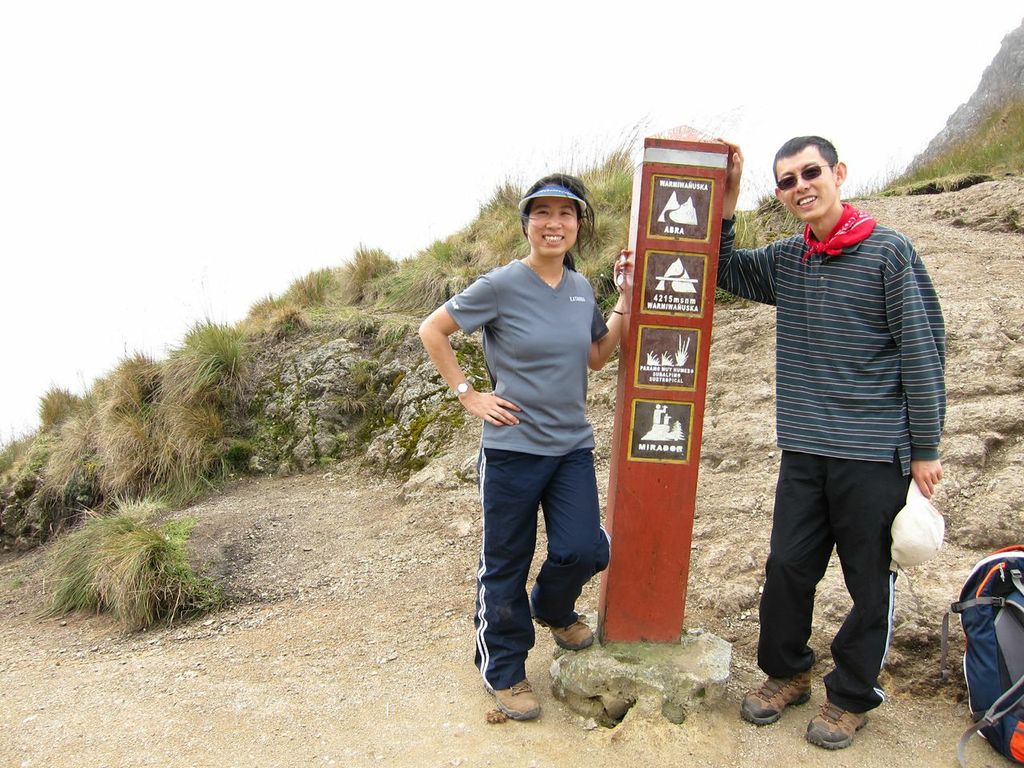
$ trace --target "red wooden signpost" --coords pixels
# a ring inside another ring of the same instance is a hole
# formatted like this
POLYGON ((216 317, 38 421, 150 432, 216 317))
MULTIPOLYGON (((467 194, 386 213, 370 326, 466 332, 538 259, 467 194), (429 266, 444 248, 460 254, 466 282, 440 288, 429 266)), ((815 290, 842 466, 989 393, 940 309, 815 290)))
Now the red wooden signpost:
POLYGON ((599 609, 599 633, 602 642, 679 642, 682 633, 695 506, 728 147, 679 127, 667 133, 645 139, 643 162, 634 179, 630 243, 635 259, 629 330, 622 340, 606 522, 612 537, 612 560, 602 579, 599 609))

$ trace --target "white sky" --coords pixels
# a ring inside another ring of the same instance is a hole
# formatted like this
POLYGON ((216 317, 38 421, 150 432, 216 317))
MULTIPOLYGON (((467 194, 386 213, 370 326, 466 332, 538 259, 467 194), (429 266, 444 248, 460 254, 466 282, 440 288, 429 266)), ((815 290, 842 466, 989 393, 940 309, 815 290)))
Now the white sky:
POLYGON ((972 93, 1004 36, 1022 23, 1022 8, 1006 0, 918 3, 668 2, 595 3, 513 2, 360 3, 181 0, 177 2, 34 0, 0 6, 0 443, 37 425, 38 398, 52 385, 80 392, 135 350, 161 357, 200 319, 235 323, 259 298, 282 293, 297 276, 345 261, 361 242, 403 258, 467 225, 504 179, 529 182, 548 171, 584 166, 630 138, 685 124, 740 141, 747 157, 747 204, 771 187, 769 168, 775 148, 793 135, 815 133, 831 138, 850 168, 849 192, 903 169, 972 93))

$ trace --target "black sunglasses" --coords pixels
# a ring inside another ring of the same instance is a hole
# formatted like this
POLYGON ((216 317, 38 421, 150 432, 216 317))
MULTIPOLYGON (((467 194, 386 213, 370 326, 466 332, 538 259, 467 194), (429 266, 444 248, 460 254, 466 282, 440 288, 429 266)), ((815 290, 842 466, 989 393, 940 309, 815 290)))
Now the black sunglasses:
MULTIPOLYGON (((811 181, 818 178, 822 175, 822 169, 826 167, 832 169, 833 165, 811 165, 802 169, 799 173, 800 178, 806 181, 811 181)), ((777 185, 778 189, 784 191, 794 188, 798 183, 796 175, 790 174, 778 180, 777 185)))

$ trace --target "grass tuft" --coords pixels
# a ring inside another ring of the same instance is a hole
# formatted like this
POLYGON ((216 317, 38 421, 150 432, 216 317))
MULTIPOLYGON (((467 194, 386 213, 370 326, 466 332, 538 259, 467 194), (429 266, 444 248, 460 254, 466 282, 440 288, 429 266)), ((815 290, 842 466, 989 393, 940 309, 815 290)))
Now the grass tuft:
POLYGON ((384 306, 402 311, 418 313, 429 312, 471 283, 479 272, 473 265, 472 252, 463 236, 456 235, 445 240, 436 241, 418 254, 415 258, 404 262, 399 270, 389 277, 383 289, 382 302, 384 306))
POLYGON ((373 249, 360 245, 355 251, 351 260, 345 263, 340 270, 341 300, 348 305, 369 304, 380 298, 384 290, 383 281, 399 267, 382 249, 373 249))
POLYGON ((270 338, 275 341, 281 341, 308 330, 311 324, 309 317, 305 310, 291 299, 284 297, 276 299, 269 296, 252 305, 240 328, 245 336, 270 338))
POLYGON ((243 332, 239 329, 206 321, 197 325, 187 334, 182 346, 172 352, 164 370, 163 389, 165 395, 178 402, 200 399, 227 402, 237 399, 245 383, 246 346, 243 332))
POLYGON ((394 349, 416 334, 418 323, 405 318, 385 317, 381 321, 375 332, 375 348, 379 351, 394 349))
POLYGON ((176 501, 181 502, 195 495, 208 485, 208 479, 222 476, 228 471, 221 460, 228 443, 224 420, 218 408, 214 404, 197 402, 177 403, 172 401, 161 404, 161 421, 162 439, 155 465, 155 480, 176 501))
POLYGON ((505 263, 514 258, 522 258, 530 252, 523 235, 521 221, 518 210, 518 203, 522 196, 522 188, 510 180, 506 180, 497 187, 489 200, 480 208, 477 218, 458 235, 468 256, 474 275, 484 273, 505 263))
POLYGON ((331 294, 338 289, 338 279, 333 269, 325 268, 310 273, 294 281, 284 295, 284 299, 304 308, 310 308, 323 305, 331 294))
POLYGON ((149 520, 163 509, 159 503, 143 501, 123 504, 119 512, 109 516, 91 516, 82 526, 59 541, 52 550, 47 569, 47 581, 53 584, 48 614, 62 615, 72 611, 108 612, 125 630, 134 631, 161 622, 171 623, 179 618, 211 610, 222 602, 221 592, 207 579, 197 577, 188 562, 186 544, 195 520, 174 520, 157 527, 149 520))
MULTIPOLYGON (((111 498, 120 494, 143 494, 154 484, 156 458, 158 454, 157 409, 163 380, 161 366, 146 355, 138 353, 123 360, 96 388, 98 403, 96 419, 86 421, 67 431, 68 449, 66 455, 69 463, 73 464, 76 453, 83 462, 88 462, 94 445, 102 496, 111 498)), ((68 478, 70 466, 55 475, 60 478, 68 478)))
POLYGON ((342 335, 351 340, 369 343, 373 341, 381 325, 380 313, 350 310, 339 313, 338 326, 342 335))
POLYGON ((8 442, 0 446, 0 485, 6 485, 9 481, 8 475, 23 458, 27 453, 35 438, 35 434, 31 434, 13 438, 8 442))
POLYGON ((39 413, 41 428, 45 430, 56 428, 69 418, 80 404, 82 399, 65 389, 53 387, 40 398, 39 413))
POLYGON ((42 473, 42 491, 46 497, 56 501, 71 509, 97 506, 102 503, 103 496, 100 475, 99 416, 97 408, 97 399, 93 393, 88 393, 77 411, 61 425, 48 461, 42 473))
POLYGON ((267 321, 267 334, 276 341, 282 341, 309 329, 310 321, 304 310, 292 304, 286 304, 272 313, 267 321))
POLYGON ((253 304, 250 308, 244 322, 250 322, 257 327, 275 311, 289 302, 282 298, 276 298, 271 295, 267 296, 253 304))

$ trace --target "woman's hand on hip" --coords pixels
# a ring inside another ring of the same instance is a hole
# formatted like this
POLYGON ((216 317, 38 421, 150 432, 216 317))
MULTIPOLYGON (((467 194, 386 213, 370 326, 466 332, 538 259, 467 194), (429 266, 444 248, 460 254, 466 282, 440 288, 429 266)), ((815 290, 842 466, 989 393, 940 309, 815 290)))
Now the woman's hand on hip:
POLYGON ((471 389, 459 398, 462 405, 470 413, 486 422, 496 426, 508 426, 517 425, 519 421, 514 412, 522 411, 519 407, 513 403, 495 395, 493 392, 483 393, 471 389))

